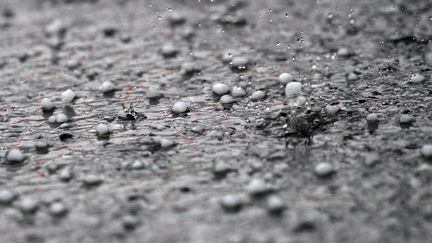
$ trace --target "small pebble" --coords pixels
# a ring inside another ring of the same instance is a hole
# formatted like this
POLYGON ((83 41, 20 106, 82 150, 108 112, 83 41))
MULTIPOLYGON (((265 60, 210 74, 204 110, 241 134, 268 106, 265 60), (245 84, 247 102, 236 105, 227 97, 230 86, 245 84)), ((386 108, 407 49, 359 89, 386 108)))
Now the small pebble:
POLYGON ((96 175, 92 174, 85 176, 83 180, 83 183, 87 186, 95 186, 100 185, 103 181, 104 180, 100 177, 96 175))
POLYGON ((63 103, 66 104, 70 104, 76 97, 76 95, 74 91, 70 89, 69 89, 65 91, 61 94, 63 103))
POLYGON ((285 94, 287 98, 294 98, 298 96, 302 91, 302 84, 299 82, 289 82, 286 86, 285 90, 285 94))
POLYGON ((270 192, 268 185, 263 180, 259 179, 252 179, 248 185, 247 184, 246 191, 252 196, 260 196, 270 192))
POLYGON ((19 163, 23 161, 24 161, 25 158, 23 153, 18 149, 12 149, 7 152, 5 158, 6 156, 6 161, 10 163, 19 163))
POLYGON ((420 83, 424 81, 425 79, 425 77, 423 75, 419 74, 415 74, 411 76, 410 81, 414 83, 420 83))
POLYGON ((246 92, 242 87, 234 86, 231 90, 231 94, 234 98, 241 97, 242 97, 246 96, 246 92))
POLYGON ((31 198, 24 198, 19 201, 18 201, 17 205, 18 209, 19 209, 24 213, 32 213, 36 212, 39 206, 39 202, 31 198))
POLYGON ((172 113, 179 114, 184 113, 188 111, 188 106, 186 102, 180 101, 178 101, 173 104, 171 109, 172 113))
POLYGON ((15 198, 16 197, 14 193, 8 190, 4 189, 0 191, 0 204, 11 204, 12 202, 15 198))
POLYGON ((55 107, 51 100, 47 98, 43 98, 41 102, 42 111, 44 112, 48 112, 52 111, 55 107))
POLYGON ((98 124, 96 127, 96 132, 99 137, 105 137, 109 135, 110 133, 109 127, 105 124, 98 124))
POLYGON ((101 89, 103 93, 109 93, 115 91, 115 85, 110 81, 106 81, 102 83, 101 88, 101 89))
POLYGON ((256 101, 264 99, 266 97, 266 93, 265 92, 261 90, 256 90, 258 91, 253 92, 251 96, 250 95, 250 99, 253 101, 256 101))
POLYGON ((230 89, 228 85, 221 83, 217 83, 212 86, 212 90, 214 94, 221 96, 228 93, 230 89))
POLYGON ((325 108, 326 114, 330 117, 331 117, 335 116, 338 111, 339 111, 339 107, 337 106, 331 105, 327 105, 325 108))
POLYGON ((329 163, 325 162, 318 163, 315 167, 314 171, 317 176, 321 177, 325 177, 331 175, 335 170, 333 166, 329 163))
POLYGON ((289 73, 283 73, 279 75, 279 81, 283 83, 287 83, 293 81, 294 79, 293 75, 289 73))
POLYGON ((423 145, 421 149, 421 154, 424 158, 428 159, 432 159, 432 144, 425 144, 427 145, 423 145))
POLYGON ((267 201, 266 206, 267 209, 270 214, 279 214, 283 212, 285 210, 286 206, 282 199, 279 196, 273 195, 269 197, 268 197, 267 201))
POLYGON ((52 216, 56 217, 60 217, 65 215, 67 212, 68 211, 65 205, 61 202, 54 202, 50 204, 49 208, 49 212, 52 216))
POLYGON ((375 113, 371 113, 367 115, 366 119, 368 123, 374 123, 378 122, 378 115, 375 113))
POLYGON ((243 205, 243 202, 241 197, 237 195, 227 195, 223 197, 220 202, 221 207, 228 212, 236 212, 240 210, 243 205))
POLYGON ((234 98, 230 95, 224 95, 220 98, 220 102, 224 109, 231 109, 233 105, 235 102, 234 98))
POLYGON ((65 123, 69 121, 69 119, 65 114, 61 113, 60 113, 56 115, 55 118, 55 122, 59 124, 65 123))

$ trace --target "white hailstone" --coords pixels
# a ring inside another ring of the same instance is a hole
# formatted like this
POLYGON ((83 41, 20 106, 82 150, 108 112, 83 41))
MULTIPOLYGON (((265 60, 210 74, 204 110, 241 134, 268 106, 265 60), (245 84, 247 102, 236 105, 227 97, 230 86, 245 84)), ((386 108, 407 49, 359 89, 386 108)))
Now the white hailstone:
POLYGON ((302 91, 302 84, 299 82, 289 82, 286 86, 285 90, 285 94, 287 98, 294 98, 298 96, 302 91))
POLYGON ((53 124, 56 123, 56 115, 51 115, 48 119, 47 121, 49 121, 47 122, 53 124))
POLYGON ((173 12, 168 16, 168 20, 171 25, 178 25, 182 24, 186 21, 186 17, 182 14, 177 12, 173 12))
POLYGON ((238 211, 242 206, 243 202, 240 196, 234 195, 226 195, 221 199, 220 203, 222 207, 223 208, 227 211, 231 211, 230 212, 234 211, 238 211))
POLYGON ((22 212, 27 213, 33 213, 38 209, 39 205, 38 201, 35 200, 31 198, 23 198, 18 202, 17 206, 22 212))
POLYGON ((178 49, 171 44, 167 44, 165 45, 161 48, 161 52, 162 56, 167 57, 165 58, 174 57, 178 54, 178 51, 179 53, 178 49))
POLYGON ((24 159, 24 154, 18 149, 10 149, 6 154, 6 161, 12 163, 18 163, 23 161, 24 159))
POLYGON ((69 119, 68 118, 65 114, 61 113, 60 113, 56 115, 55 120, 56 123, 60 124, 68 122, 69 119))
POLYGON ((424 81, 425 79, 425 77, 423 75, 419 74, 413 74, 410 79, 413 83, 420 83, 424 81))
POLYGON ((368 123, 374 123, 378 122, 378 115, 375 113, 371 113, 367 115, 366 119, 368 123))
POLYGON ((321 162, 315 166, 314 171, 317 176, 323 177, 327 176, 331 174, 335 171, 334 167, 329 163, 325 162, 321 162))
POLYGON ((46 112, 52 111, 55 107, 51 100, 47 98, 43 98, 41 102, 41 106, 43 111, 46 112))
POLYGON ((354 81, 358 79, 358 76, 354 73, 350 73, 347 78, 348 81, 354 81))
POLYGON ((103 179, 102 178, 98 176, 93 174, 88 174, 90 175, 85 176, 83 180, 83 183, 88 186, 93 186, 101 184, 103 181, 103 179))
POLYGON ((325 108, 326 114, 331 117, 335 115, 339 110, 339 107, 334 105, 327 105, 325 108))
POLYGON ((425 60, 430 64, 432 64, 432 51, 428 52, 425 56, 425 60))
POLYGON ((50 24, 46 26, 45 30, 48 35, 55 36, 60 36, 66 31, 66 27, 63 22, 62 22, 59 20, 54 20, 54 21, 50 23, 50 24))
POLYGON ((297 96, 296 102, 297 106, 301 106, 305 105, 307 101, 305 97, 303 96, 299 96, 298 98, 297 96))
POLYGON ((109 127, 105 124, 98 124, 96 127, 96 132, 98 136, 102 137, 107 136, 110 132, 109 127))
POLYGON ((217 83, 213 85, 212 88, 213 93, 217 95, 221 95, 220 96, 228 93, 230 89, 228 85, 221 83, 217 83))
POLYGON ((220 98, 220 102, 222 106, 226 109, 231 109, 233 105, 235 102, 234 98, 230 95, 224 95, 220 98))
POLYGON ((69 89, 65 91, 61 94, 62 98, 62 101, 66 104, 70 104, 76 97, 76 95, 74 91, 70 89, 69 89))
POLYGON ((261 100, 265 98, 266 94, 264 91, 260 90, 253 92, 250 98, 251 100, 256 101, 261 100))
POLYGON ((110 81, 106 81, 102 83, 101 88, 101 89, 103 93, 107 93, 115 91, 115 85, 110 81))
POLYGON ((283 73, 279 75, 279 81, 285 83, 287 83, 293 81, 294 79, 293 75, 289 73, 283 73))
POLYGON ((337 52, 337 55, 342 57, 346 57, 350 55, 351 54, 348 48, 339 48, 337 52))
POLYGON ((267 199, 266 206, 269 213, 274 213, 272 214, 280 213, 284 210, 286 206, 282 199, 278 196, 275 195, 271 196, 267 199))
POLYGON ((252 179, 248 185, 247 184, 246 190, 250 195, 255 196, 264 194, 268 192, 269 192, 269 188, 265 182, 266 181, 264 181, 260 179, 252 179))
POLYGON ((136 170, 143 169, 145 167, 144 163, 138 160, 137 160, 133 162, 131 166, 132 169, 136 170))
POLYGON ((15 194, 8 190, 5 189, 0 191, 0 204, 9 204, 14 200, 15 196, 15 194))
POLYGON ((242 88, 237 86, 234 86, 231 90, 231 95, 234 97, 242 97, 246 95, 246 91, 242 88))
POLYGON ((171 140, 164 138, 160 138, 159 141, 158 141, 162 149, 167 149, 172 147, 176 145, 176 143, 171 140))
POLYGON ((53 216, 57 217, 65 215, 67 213, 67 209, 65 205, 61 202, 53 202, 55 203, 51 203, 49 207, 49 213, 53 216))
POLYGON ((147 92, 147 98, 151 99, 158 98, 160 97, 160 93, 159 88, 155 86, 151 86, 151 88, 150 86, 147 92))
POLYGON ((432 159, 432 144, 425 144, 427 145, 423 145, 421 149, 421 154, 424 158, 428 159, 432 159))
POLYGON ((399 118, 399 122, 402 124, 408 124, 412 122, 413 120, 413 119, 410 115, 406 114, 404 114, 399 118))
POLYGON ((68 169, 62 169, 64 170, 60 171, 59 175, 59 179, 62 181, 66 182, 70 180, 71 178, 72 180, 72 172, 68 169))
POLYGON ((180 101, 175 102, 172 106, 171 111, 176 114, 184 113, 187 112, 188 108, 188 106, 186 102, 180 101))

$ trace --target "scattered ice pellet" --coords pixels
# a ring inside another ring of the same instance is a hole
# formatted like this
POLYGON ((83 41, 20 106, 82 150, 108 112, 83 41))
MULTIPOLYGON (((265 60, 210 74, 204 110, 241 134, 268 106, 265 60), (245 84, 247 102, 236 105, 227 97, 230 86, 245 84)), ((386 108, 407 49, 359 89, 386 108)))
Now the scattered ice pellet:
POLYGON ((18 149, 12 149, 7 152, 5 158, 6 156, 6 161, 10 163, 18 163, 23 161, 25 157, 24 158, 24 154, 18 149))
POLYGON ((424 76, 421 74, 413 74, 410 79, 411 82, 416 83, 420 83, 424 81, 425 80, 425 76, 424 76))
POLYGON ((293 75, 289 73, 283 73, 279 75, 279 81, 283 83, 287 83, 293 81, 294 79, 293 75))
POLYGON ((339 107, 334 105, 327 105, 325 108, 326 114, 330 117, 331 117, 335 116, 338 111, 339 111, 339 107))
POLYGON ((101 88, 102 92, 105 93, 109 93, 115 91, 115 87, 114 83, 113 83, 110 81, 106 81, 102 83, 101 88))
POLYGON ((421 149, 421 154, 424 158, 428 159, 432 159, 432 144, 425 144, 427 145, 423 145, 421 149))
POLYGON ((298 96, 302 91, 302 84, 299 82, 289 82, 286 86, 285 90, 285 94, 287 98, 294 98, 298 96))
POLYGON ((261 90, 256 90, 258 91, 253 92, 250 98, 252 101, 256 101, 261 100, 265 98, 266 94, 265 92, 261 90))
POLYGON ((266 183, 266 182, 260 179, 252 179, 248 185, 247 184, 246 190, 249 194, 253 196, 257 196, 265 194, 269 192, 270 190, 268 189, 270 189, 266 183))
POLYGON ((59 124, 65 123, 69 121, 69 118, 65 115, 66 114, 61 113, 57 114, 55 118, 55 122, 59 124))
POLYGON ((366 119, 368 123, 374 123, 378 122, 378 115, 375 113, 371 113, 367 115, 366 119))
POLYGON ((98 124, 96 127, 96 132, 99 137, 104 137, 108 136, 110 132, 109 127, 105 124, 98 124))
POLYGON ((56 217, 60 217, 65 215, 67 212, 68 211, 65 205, 61 202, 54 202, 50 204, 49 208, 49 212, 52 216, 56 217))
POLYGON ((228 94, 224 95, 220 98, 220 102, 224 109, 231 109, 233 105, 235 102, 234 98, 230 95, 226 95, 228 94))
POLYGON ((213 85, 212 88, 213 93, 217 95, 221 95, 220 96, 228 93, 229 91, 230 90, 228 85, 221 83, 217 83, 213 85))
POLYGON ((238 97, 242 97, 246 96, 246 92, 242 87, 234 86, 231 90, 231 94, 234 98, 238 97))
POLYGON ((41 102, 42 111, 47 112, 52 111, 55 107, 51 100, 47 98, 43 98, 41 102))
POLYGON ((76 95, 74 91, 70 89, 69 89, 65 91, 61 94, 63 103, 68 104, 70 104, 76 97, 76 95))
POLYGON ((220 202, 222 208, 228 212, 235 212, 240 210, 243 204, 242 198, 240 196, 236 195, 227 195, 223 197, 220 202))
POLYGON ((188 106, 186 102, 180 101, 175 102, 172 106, 171 111, 176 114, 179 114, 184 113, 188 111, 188 106))
POLYGON ((278 196, 274 195, 267 197, 266 207, 269 213, 274 214, 279 214, 283 212, 286 207, 286 206, 282 199, 278 196))
POLYGON ((15 198, 15 194, 12 192, 8 190, 4 189, 0 191, 0 204, 8 204, 12 203, 12 202, 15 198))
POLYGON ((329 163, 325 162, 320 162, 322 163, 317 164, 314 169, 315 174, 320 177, 325 177, 331 175, 335 170, 333 166, 329 163))

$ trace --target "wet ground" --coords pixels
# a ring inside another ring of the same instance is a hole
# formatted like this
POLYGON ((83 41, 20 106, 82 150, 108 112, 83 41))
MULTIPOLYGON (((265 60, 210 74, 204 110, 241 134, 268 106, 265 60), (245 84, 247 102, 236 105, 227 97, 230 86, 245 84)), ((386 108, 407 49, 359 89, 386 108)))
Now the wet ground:
POLYGON ((286 1, 226 1, 220 0, 138 1, 117 0, 101 1, 24 1, 0 0, 0 141, 1 147, 0 190, 13 194, 12 200, 0 195, 0 242, 326 242, 383 243, 430 242, 432 238, 432 169, 427 158, 420 153, 422 146, 432 142, 432 87, 430 79, 432 63, 432 3, 426 0, 371 1, 322 0, 286 1), (247 96, 238 98, 231 109, 223 109, 212 91, 212 85, 219 82, 245 88, 247 96), (289 133, 292 118, 309 116, 311 110, 318 114, 311 132, 312 144, 305 143, 306 138, 289 133), (285 97, 285 84, 277 78, 283 72, 291 73, 302 84, 305 103, 285 97), (7 150, 18 148, 27 156, 23 162, 10 164, 6 160, 7 150), (190 106, 187 115, 172 116, 171 105, 180 99, 190 106), (65 108, 60 94, 68 89, 73 89, 77 96, 72 105, 65 108), (42 98, 50 98, 57 108, 51 115, 41 111, 42 98), (101 123, 108 124, 111 130, 109 138, 98 138, 95 127, 101 123), (65 113, 70 121, 61 125, 48 123, 49 116, 65 113), (104 81, 112 81, 117 91, 104 95, 99 88, 104 81), (125 120, 116 115, 132 104, 134 112, 125 120), (236 69, 235 63, 223 62, 237 56, 248 61, 236 69), (249 97, 257 90, 265 91, 265 98, 256 100, 249 97), (380 122, 368 124, 366 117, 373 112, 380 122), (151 89, 160 91, 160 99, 148 99, 151 89))

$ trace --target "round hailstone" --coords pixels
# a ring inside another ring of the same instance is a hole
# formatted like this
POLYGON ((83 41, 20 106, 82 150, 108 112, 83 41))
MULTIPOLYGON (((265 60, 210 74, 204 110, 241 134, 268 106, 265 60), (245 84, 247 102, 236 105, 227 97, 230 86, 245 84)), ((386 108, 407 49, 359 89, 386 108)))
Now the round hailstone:
POLYGON ((237 211, 241 209, 243 203, 241 198, 239 196, 235 195, 226 195, 221 199, 220 203, 223 209, 224 209, 228 212, 233 212, 237 211))
POLYGON ((63 103, 68 104, 70 104, 76 97, 76 95, 74 91, 70 89, 69 89, 65 91, 61 94, 63 103))
POLYGON ((174 26, 176 25, 180 25, 186 22, 186 17, 182 14, 177 12, 173 12, 168 16, 168 20, 170 24, 170 25, 174 26))
POLYGON ((235 102, 234 98, 230 95, 224 95, 220 98, 220 102, 224 109, 231 109, 233 105, 235 102))
POLYGON ((109 127, 105 124, 98 124, 96 127, 96 132, 99 137, 104 137, 108 136, 110 132, 109 127))
POLYGON ((219 160, 221 159, 214 161, 213 166, 213 170, 212 168, 213 174, 214 174, 216 178, 222 178, 226 176, 226 174, 230 172, 231 170, 230 166, 223 160, 219 160))
POLYGON ((286 86, 285 90, 285 94, 287 98, 294 98, 298 96, 302 91, 302 84, 299 82, 289 82, 286 86))
POLYGON ((88 175, 83 179, 83 183, 88 186, 93 186, 100 185, 103 181, 104 180, 100 177, 96 175, 92 174, 89 175, 88 175))
POLYGON ((325 108, 326 114, 331 117, 335 116, 335 114, 339 111, 339 107, 337 106, 331 105, 327 105, 325 108))
POLYGON ((317 176, 321 177, 325 177, 330 175, 334 172, 334 168, 330 163, 324 162, 318 163, 315 167, 314 171, 317 176))
POLYGON ((55 122, 59 124, 62 124, 68 122, 69 119, 68 118, 65 114, 61 113, 59 114, 57 114, 55 118, 55 122))
POLYGON ((231 90, 231 95, 236 98, 237 97, 244 97, 246 95, 246 91, 242 88, 237 86, 234 86, 231 90))
POLYGON ((279 81, 285 83, 287 83, 293 81, 294 79, 293 75, 289 73, 283 73, 279 75, 279 81))
POLYGON ((427 145, 423 145, 421 149, 421 154, 424 158, 428 159, 432 159, 432 144, 425 144, 427 145))
POLYGON ((166 58, 170 58, 174 57, 178 54, 179 50, 171 44, 166 44, 161 48, 161 52, 162 56, 166 58))
POLYGON ((406 114, 402 114, 399 120, 399 122, 402 124, 407 124, 412 123, 413 119, 410 115, 406 114))
POLYGON ((237 70, 242 70, 246 69, 249 63, 249 59, 246 57, 234 57, 231 62, 230 64, 232 68, 239 69, 237 70))
POLYGON ((8 204, 12 203, 12 202, 15 198, 15 194, 8 190, 4 190, 6 189, 0 191, 0 204, 8 204))
POLYGON ((230 90, 228 85, 221 83, 217 83, 213 85, 212 88, 213 93, 217 95, 221 95, 220 96, 228 93, 229 91, 230 90))
POLYGON ((10 163, 18 163, 23 161, 24 159, 25 158, 23 153, 18 149, 10 149, 6 154, 6 161, 10 163))
POLYGON ((32 213, 36 212, 39 206, 39 202, 31 198, 22 198, 18 203, 18 205, 17 205, 20 210, 25 213, 32 213))
POLYGON ((348 81, 354 81, 358 79, 358 76, 354 73, 350 73, 347 78, 348 81))
POLYGON ((366 119, 368 123, 374 123, 378 122, 378 115, 375 113, 372 113, 368 114, 366 119))
POLYGON ((253 179, 248 185, 246 188, 246 190, 250 195, 255 196, 266 194, 268 191, 269 193, 269 188, 265 182, 263 180, 259 179, 253 179))
POLYGON ((155 86, 151 86, 151 88, 150 86, 147 92, 147 98, 151 99, 155 99, 160 97, 160 93, 159 88, 155 86))
POLYGON ((346 57, 350 55, 351 54, 349 50, 347 49, 349 48, 339 48, 337 52, 337 55, 342 57, 346 57))
POLYGON ((299 96, 298 98, 297 96, 296 102, 297 106, 301 106, 305 105, 307 101, 305 97, 303 96, 299 96))
POLYGON ((72 179, 72 172, 68 169, 63 169, 59 174, 59 179, 62 181, 66 182, 72 179))
POLYGON ((50 204, 49 208, 49 212, 52 216, 59 217, 65 215, 67 213, 67 209, 63 203, 61 202, 55 202, 51 204, 50 204))
POLYGON ((264 91, 260 90, 253 92, 250 98, 252 101, 256 101, 261 100, 265 98, 266 94, 264 91))
POLYGON ((48 118, 47 122, 51 124, 56 123, 56 115, 52 115, 48 118))
POLYGON ((177 144, 173 141, 165 138, 160 138, 159 141, 158 141, 162 149, 167 149, 175 146, 177 144))
POLYGON ((42 110, 43 112, 47 112, 52 111, 55 107, 51 100, 47 98, 43 98, 41 102, 42 110))
POLYGON ((107 93, 115 91, 115 85, 110 81, 106 81, 102 83, 101 88, 101 89, 103 93, 107 93))
POLYGON ((419 74, 416 74, 412 75, 410 79, 412 81, 410 82, 416 83, 420 83, 424 81, 425 79, 425 77, 423 75, 419 74))
POLYGON ((180 101, 175 102, 172 106, 171 111, 176 114, 179 114, 184 113, 188 111, 188 106, 186 102, 180 101))

